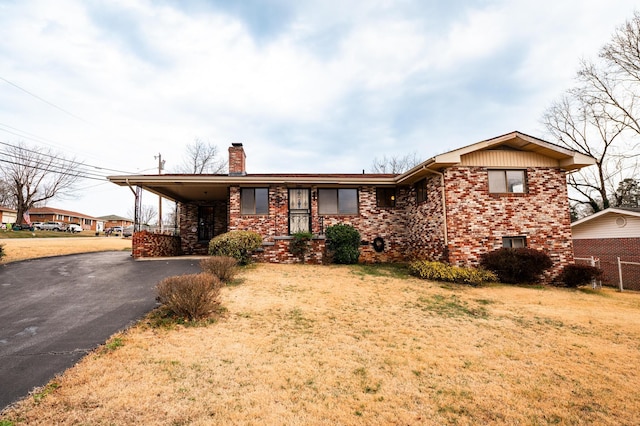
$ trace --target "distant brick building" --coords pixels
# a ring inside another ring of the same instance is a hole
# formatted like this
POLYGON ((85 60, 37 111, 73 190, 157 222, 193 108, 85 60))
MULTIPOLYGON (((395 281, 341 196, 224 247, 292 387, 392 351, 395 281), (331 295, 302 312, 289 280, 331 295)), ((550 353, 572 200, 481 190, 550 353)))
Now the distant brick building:
POLYGON ((50 207, 34 207, 29 210, 30 222, 45 222, 49 221, 60 222, 64 224, 78 224, 85 230, 96 230, 98 220, 94 217, 81 213, 50 207))
POLYGON ((362 234, 361 262, 401 261, 418 258, 441 260, 460 265, 476 265, 481 254, 502 247, 526 246, 546 251, 555 262, 553 274, 562 266, 574 261, 565 173, 595 163, 592 158, 519 132, 514 132, 436 156, 401 174, 248 174, 246 168, 246 154, 242 144, 234 143, 229 149, 229 173, 224 175, 174 175, 110 176, 109 180, 120 185, 135 185, 178 202, 180 219, 180 245, 182 253, 206 253, 209 240, 216 235, 232 230, 252 230, 261 234, 264 241, 261 259, 274 262, 292 262, 296 260, 287 250, 292 233, 306 230, 315 234, 312 261, 321 261, 324 245, 324 229, 339 222, 352 225, 362 234))

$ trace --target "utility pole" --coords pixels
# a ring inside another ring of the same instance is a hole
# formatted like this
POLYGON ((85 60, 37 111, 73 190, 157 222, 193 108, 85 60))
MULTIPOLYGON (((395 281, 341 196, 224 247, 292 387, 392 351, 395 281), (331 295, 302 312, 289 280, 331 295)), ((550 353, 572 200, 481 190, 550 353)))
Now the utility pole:
MULTIPOLYGON (((158 225, 161 233, 163 232, 162 213, 162 198, 163 197, 159 196, 158 220, 158 225)), ((165 161, 162 158, 161 153, 157 153, 159 154, 153 158, 158 160, 158 172, 159 176, 164 168, 165 161)))

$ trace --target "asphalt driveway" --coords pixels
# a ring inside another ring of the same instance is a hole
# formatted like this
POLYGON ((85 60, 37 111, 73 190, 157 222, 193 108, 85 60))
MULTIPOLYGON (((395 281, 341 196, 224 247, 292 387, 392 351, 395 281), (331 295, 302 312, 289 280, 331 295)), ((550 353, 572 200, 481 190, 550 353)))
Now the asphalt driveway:
POLYGON ((35 387, 44 385, 57 374, 70 367, 116 332, 130 325, 156 306, 154 286, 162 279, 169 276, 200 271, 198 259, 178 258, 168 260, 134 261, 128 252, 104 252, 46 258, 0 265, 0 409, 25 396, 35 387))

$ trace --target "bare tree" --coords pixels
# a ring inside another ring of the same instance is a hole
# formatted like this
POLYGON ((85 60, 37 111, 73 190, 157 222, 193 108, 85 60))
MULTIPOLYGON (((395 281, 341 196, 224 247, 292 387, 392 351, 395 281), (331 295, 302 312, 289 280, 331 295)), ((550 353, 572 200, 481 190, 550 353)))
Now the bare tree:
POLYGON ((545 112, 542 120, 548 131, 560 145, 592 157, 596 160, 595 167, 586 168, 568 175, 568 184, 574 190, 570 192, 570 200, 575 203, 589 205, 592 211, 596 212, 608 207, 611 194, 615 193, 615 181, 619 173, 619 164, 616 160, 620 154, 616 143, 625 128, 622 124, 609 120, 603 112, 604 106, 578 88, 567 91, 561 99, 553 103, 545 112))
MULTIPOLYGON (((157 208, 154 206, 144 204, 146 205, 141 205, 138 214, 137 220, 139 224, 145 225, 149 225, 154 222, 154 221, 157 216, 157 208)), ((129 210, 127 214, 130 217, 135 217, 135 213, 133 210, 129 210)))
POLYGON ((596 159, 596 165, 569 175, 568 182, 571 188, 570 195, 573 202, 588 205, 593 213, 611 206, 619 206, 621 201, 615 192, 619 183, 632 177, 638 165, 640 133, 640 13, 636 12, 632 18, 616 30, 610 41, 602 48, 596 61, 582 60, 580 65, 575 86, 544 112, 543 121, 547 129, 560 144, 596 159))
POLYGON ((416 152, 414 152, 401 157, 395 156, 388 157, 384 156, 380 159, 374 158, 370 171, 373 173, 390 174, 400 174, 418 165, 421 161, 416 152))
POLYGON ((0 206, 8 208, 16 208, 15 201, 15 197, 12 196, 12 192, 10 186, 5 181, 0 181, 0 206))
POLYGON ((225 173, 227 166, 227 161, 224 159, 218 159, 218 150, 217 146, 197 138, 193 142, 185 147, 185 156, 182 163, 177 170, 179 173, 192 174, 214 174, 225 173))
POLYGON ((33 207, 55 197, 70 196, 76 182, 80 179, 79 168, 80 163, 65 158, 50 149, 44 149, 40 147, 31 147, 22 142, 15 145, 6 144, 4 149, 0 154, 0 167, 1 179, 5 183, 17 212, 17 223, 22 224, 24 213, 33 207))

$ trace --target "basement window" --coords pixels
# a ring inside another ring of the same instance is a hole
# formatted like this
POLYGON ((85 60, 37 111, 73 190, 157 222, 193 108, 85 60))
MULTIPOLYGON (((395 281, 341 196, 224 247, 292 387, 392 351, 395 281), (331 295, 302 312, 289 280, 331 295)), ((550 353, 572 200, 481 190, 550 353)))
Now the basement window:
POLYGON ((526 247, 526 237, 522 236, 518 236, 514 237, 504 237, 502 238, 503 248, 522 248, 526 247))

